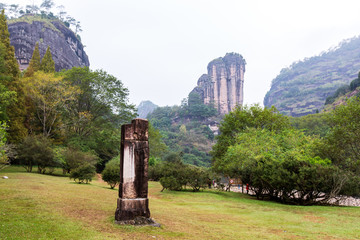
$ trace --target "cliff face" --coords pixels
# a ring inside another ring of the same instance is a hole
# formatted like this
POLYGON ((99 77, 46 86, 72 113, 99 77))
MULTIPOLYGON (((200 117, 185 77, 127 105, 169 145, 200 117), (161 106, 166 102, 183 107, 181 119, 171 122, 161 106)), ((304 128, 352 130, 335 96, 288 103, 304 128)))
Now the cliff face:
POLYGON ((52 21, 33 21, 17 19, 15 23, 10 21, 8 26, 10 34, 11 45, 13 45, 15 49, 15 55, 19 63, 20 69, 23 70, 27 68, 37 41, 39 43, 39 47, 41 58, 45 53, 47 48, 49 45, 55 64, 56 71, 60 71, 62 69, 69 69, 75 66, 89 66, 90 64, 81 42, 77 38, 73 32, 62 23, 56 20, 52 21))
POLYGON ((246 63, 244 58, 240 54, 234 53, 227 53, 225 57, 216 59, 212 61, 208 64, 208 74, 203 74, 199 79, 197 85, 198 85, 193 91, 198 93, 202 98, 205 104, 213 104, 220 114, 226 114, 232 110, 237 105, 243 105, 243 91, 244 79, 245 65, 246 63))

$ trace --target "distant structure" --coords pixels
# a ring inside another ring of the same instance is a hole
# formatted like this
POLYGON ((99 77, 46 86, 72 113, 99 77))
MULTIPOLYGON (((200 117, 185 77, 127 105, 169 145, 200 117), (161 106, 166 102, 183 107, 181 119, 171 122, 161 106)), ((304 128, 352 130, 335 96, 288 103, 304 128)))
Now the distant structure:
POLYGON ((148 196, 148 163, 149 155, 148 132, 148 121, 144 119, 134 119, 131 124, 123 125, 121 129, 120 181, 119 188, 119 197, 117 203, 117 208, 115 214, 115 222, 119 224, 148 225, 159 226, 150 218, 150 214, 148 196))
POLYGON ((236 105, 243 105, 243 95, 244 77, 246 61, 240 54, 234 53, 228 53, 223 57, 217 58, 209 63, 207 68, 208 72, 207 74, 203 74, 199 79, 196 86, 193 91, 197 93, 202 97, 204 104, 214 104, 215 107, 221 115, 229 113, 236 105))

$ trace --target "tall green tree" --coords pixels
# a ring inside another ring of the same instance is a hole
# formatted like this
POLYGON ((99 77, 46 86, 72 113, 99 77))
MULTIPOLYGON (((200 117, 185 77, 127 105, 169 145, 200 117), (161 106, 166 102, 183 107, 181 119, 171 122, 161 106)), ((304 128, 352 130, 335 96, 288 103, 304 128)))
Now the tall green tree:
POLYGON ((49 45, 48 47, 45 54, 42 59, 41 62, 40 66, 40 70, 46 73, 51 73, 55 72, 55 63, 52 57, 52 56, 49 45))
POLYGON ((121 124, 127 123, 136 116, 135 106, 128 103, 128 90, 123 86, 122 82, 115 77, 101 70, 93 71, 86 67, 75 67, 63 73, 64 79, 81 90, 73 100, 68 102, 64 113, 67 136, 67 143, 85 151, 94 150, 103 161, 97 165, 97 171, 102 172, 106 162, 119 154, 118 148, 120 140, 120 135, 119 133, 121 124))
POLYGON ((40 70, 41 62, 40 54, 39 49, 39 43, 37 42, 34 49, 33 54, 28 67, 25 72, 24 77, 29 77, 31 76, 36 72, 40 70))
POLYGON ((28 97, 33 102, 35 109, 35 117, 36 121, 35 126, 31 126, 32 132, 36 132, 36 125, 40 125, 40 131, 44 137, 52 137, 55 130, 55 125, 61 120, 61 116, 67 102, 75 99, 75 95, 78 91, 77 87, 72 85, 61 77, 55 77, 53 73, 45 73, 41 71, 37 71, 32 77, 24 78, 22 80, 28 97))
POLYGON ((20 82, 19 81, 20 70, 14 53, 15 53, 14 47, 10 45, 10 34, 9 34, 7 22, 4 10, 1 11, 0 18, 0 41, 3 46, 4 67, 2 70, 1 75, 6 76, 1 78, 0 83, 7 88, 8 91, 16 92, 16 101, 13 101, 7 106, 6 113, 7 120, 9 120, 9 133, 8 137, 9 141, 14 142, 18 142, 22 140, 26 135, 27 131, 24 125, 25 119, 25 99, 23 90, 20 82))

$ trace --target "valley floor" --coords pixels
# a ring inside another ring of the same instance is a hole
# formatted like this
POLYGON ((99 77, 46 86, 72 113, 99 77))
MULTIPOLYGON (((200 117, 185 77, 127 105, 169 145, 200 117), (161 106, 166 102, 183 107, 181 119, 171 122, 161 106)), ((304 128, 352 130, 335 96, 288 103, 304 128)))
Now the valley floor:
POLYGON ((196 193, 188 191, 178 192, 165 191, 160 193, 161 187, 158 182, 149 182, 149 194, 151 215, 162 227, 146 227, 121 226, 114 224, 114 213, 116 208, 117 190, 110 190, 104 182, 95 180, 90 184, 76 184, 68 178, 64 177, 26 173, 19 167, 10 167, 0 171, 0 177, 7 175, 8 179, 0 179, 0 239, 360 239, 360 207, 302 206, 293 206, 264 201, 259 201, 245 194, 230 192, 221 192, 214 190, 206 190, 196 193))

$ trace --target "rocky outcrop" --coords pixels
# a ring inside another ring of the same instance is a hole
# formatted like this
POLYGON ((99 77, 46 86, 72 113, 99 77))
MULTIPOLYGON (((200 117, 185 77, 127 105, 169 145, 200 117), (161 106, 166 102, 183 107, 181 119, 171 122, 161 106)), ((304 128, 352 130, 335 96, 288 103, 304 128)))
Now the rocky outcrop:
POLYGON ((42 21, 32 20, 29 21, 29 16, 26 20, 18 19, 15 21, 10 21, 8 26, 10 34, 11 45, 13 45, 15 49, 15 55, 19 63, 21 71, 27 68, 37 41, 39 43, 39 47, 41 58, 45 53, 48 46, 49 46, 55 63, 55 67, 56 71, 60 71, 62 69, 69 69, 75 66, 89 66, 90 64, 87 56, 84 50, 84 47, 73 32, 61 22, 57 20, 53 20, 51 21, 47 19, 42 21))
POLYGON ((226 114, 232 110, 237 105, 243 105, 243 94, 244 76, 246 61, 240 54, 234 53, 227 53, 225 57, 216 59, 210 62, 207 67, 208 73, 201 76, 197 83, 197 87, 192 91, 199 94, 202 98, 205 104, 213 104, 220 114, 226 114))

